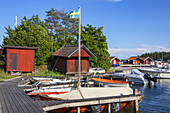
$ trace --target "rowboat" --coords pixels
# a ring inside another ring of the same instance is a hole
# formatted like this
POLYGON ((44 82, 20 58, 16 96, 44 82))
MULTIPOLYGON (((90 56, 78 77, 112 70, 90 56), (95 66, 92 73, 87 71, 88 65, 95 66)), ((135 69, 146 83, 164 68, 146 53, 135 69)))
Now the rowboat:
POLYGON ((52 84, 59 83, 57 84, 62 83, 74 83, 75 81, 63 79, 64 80, 59 79, 49 78, 35 77, 33 77, 33 80, 38 81, 40 81, 42 85, 43 84, 52 84))
POLYGON ((94 85, 101 86, 115 87, 118 86, 129 87, 129 81, 113 80, 106 79, 100 78, 91 78, 91 79, 94 83, 94 85))
MULTIPOLYGON (((104 97, 119 96, 126 95, 130 95, 134 92, 133 91, 130 87, 101 87, 99 88, 93 87, 89 88, 81 88, 78 90, 74 90, 68 93, 57 95, 49 95, 43 96, 45 95, 40 95, 38 96, 39 100, 48 100, 53 101, 57 100, 58 101, 69 100, 86 99, 90 99, 104 97)), ((99 112, 101 112, 107 109, 108 105, 106 104, 101 104, 103 105, 87 106, 82 106, 80 107, 80 111, 81 113, 90 112, 95 112, 96 109, 99 112)), ((117 111, 126 107, 133 105, 133 101, 127 101, 129 102, 125 102, 119 103, 121 102, 116 103, 112 103, 112 110, 117 111)), ((65 113, 69 112, 70 113, 77 113, 77 109, 76 107, 72 107, 70 108, 66 107, 66 108, 55 109, 50 111, 51 112, 60 113, 64 112, 65 113)), ((143 97, 142 97, 138 100, 139 102, 141 101, 143 97)))
POLYGON ((72 88, 71 87, 65 88, 62 87, 58 88, 45 88, 33 91, 27 94, 30 96, 43 95, 57 94, 61 94, 70 92, 72 88))

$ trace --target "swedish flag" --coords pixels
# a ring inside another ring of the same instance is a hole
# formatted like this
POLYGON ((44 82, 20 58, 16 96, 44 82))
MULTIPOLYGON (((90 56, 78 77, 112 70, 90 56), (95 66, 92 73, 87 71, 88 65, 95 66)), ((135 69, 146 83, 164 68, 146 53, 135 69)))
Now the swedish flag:
POLYGON ((68 18, 79 18, 79 11, 77 10, 73 10, 75 11, 71 11, 68 15, 68 18))

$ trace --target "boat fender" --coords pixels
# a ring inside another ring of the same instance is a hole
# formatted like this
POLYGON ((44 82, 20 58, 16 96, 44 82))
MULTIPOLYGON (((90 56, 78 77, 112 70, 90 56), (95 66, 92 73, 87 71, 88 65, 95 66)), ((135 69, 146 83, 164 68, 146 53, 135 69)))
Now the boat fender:
POLYGON ((93 113, 100 113, 101 109, 101 105, 93 105, 95 106, 91 106, 92 112, 93 113))
POLYGON ((111 108, 114 112, 116 112, 120 110, 121 103, 112 103, 111 108))

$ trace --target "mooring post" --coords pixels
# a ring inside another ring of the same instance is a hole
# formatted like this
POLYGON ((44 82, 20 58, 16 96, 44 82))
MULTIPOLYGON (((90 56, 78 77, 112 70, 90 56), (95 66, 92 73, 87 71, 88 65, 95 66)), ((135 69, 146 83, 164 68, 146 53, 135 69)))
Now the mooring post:
MULTIPOLYGON (((138 104, 138 99, 135 99, 134 102, 134 112, 137 113, 139 111, 138 104)), ((133 95, 137 95, 138 93, 137 89, 133 89, 133 95)))
POLYGON ((80 107, 77 107, 77 113, 80 113, 80 107))
POLYGON ((111 113, 111 104, 108 104, 108 113, 111 113))

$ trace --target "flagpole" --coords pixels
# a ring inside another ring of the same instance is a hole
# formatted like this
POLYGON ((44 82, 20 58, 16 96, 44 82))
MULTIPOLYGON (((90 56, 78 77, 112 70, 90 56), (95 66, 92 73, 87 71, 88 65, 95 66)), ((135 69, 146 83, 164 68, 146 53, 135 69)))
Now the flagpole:
POLYGON ((17 16, 16 14, 15 21, 15 27, 17 27, 17 16))
POLYGON ((81 8, 79 5, 79 45, 78 43, 79 49, 78 55, 79 57, 78 56, 79 62, 79 67, 78 72, 79 70, 78 75, 78 90, 81 86, 80 85, 81 71, 81 8))

